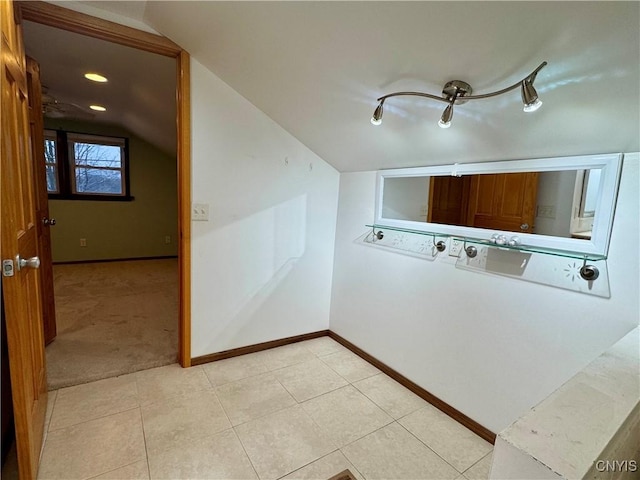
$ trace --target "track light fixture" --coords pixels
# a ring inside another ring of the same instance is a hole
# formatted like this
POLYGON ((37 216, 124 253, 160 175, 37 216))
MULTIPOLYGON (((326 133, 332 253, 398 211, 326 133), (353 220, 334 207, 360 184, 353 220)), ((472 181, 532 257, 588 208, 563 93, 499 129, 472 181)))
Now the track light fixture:
POLYGON ((468 101, 493 97, 503 94, 515 89, 520 86, 524 112, 535 112, 542 104, 533 85, 538 72, 547 65, 546 61, 538 66, 534 71, 521 80, 510 86, 503 89, 485 94, 476 95, 472 95, 472 88, 468 83, 458 80, 454 80, 445 84, 441 96, 420 92, 396 92, 385 95, 377 99, 379 103, 375 110, 371 120, 372 125, 379 125, 382 123, 383 105, 386 99, 395 96, 418 96, 448 103, 438 123, 441 128, 449 128, 451 124, 451 120, 453 116, 453 109, 454 105, 461 105, 468 101))

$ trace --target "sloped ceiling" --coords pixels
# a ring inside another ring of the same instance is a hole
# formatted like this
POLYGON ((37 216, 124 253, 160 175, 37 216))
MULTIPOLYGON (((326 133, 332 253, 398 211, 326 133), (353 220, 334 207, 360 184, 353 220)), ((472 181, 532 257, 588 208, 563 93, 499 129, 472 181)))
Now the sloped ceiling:
POLYGON ((341 172, 422 165, 640 150, 640 11, 638 2, 169 2, 146 1, 143 9, 128 2, 108 2, 111 11, 126 15, 132 11, 149 26, 185 48, 191 55, 341 172), (523 113, 519 90, 495 98, 470 102, 455 109, 452 127, 444 131, 436 125, 445 104, 415 97, 392 98, 385 103, 384 124, 375 128, 369 121, 380 95, 401 90, 416 90, 439 94, 445 82, 456 78, 470 83, 477 94, 500 89, 524 77, 545 59, 550 64, 539 73, 535 85, 544 104, 536 113, 523 113))
POLYGON ((23 34, 27 53, 39 62, 42 82, 47 88, 47 94, 63 105, 74 105, 65 116, 94 123, 118 125, 150 143, 171 156, 176 154, 176 114, 175 95, 176 65, 173 59, 66 31, 27 21, 23 23, 23 34), (83 77, 86 72, 99 72, 108 77, 109 83, 100 84, 88 81, 83 77), (93 112, 87 108, 92 104, 105 105, 107 112, 93 112))

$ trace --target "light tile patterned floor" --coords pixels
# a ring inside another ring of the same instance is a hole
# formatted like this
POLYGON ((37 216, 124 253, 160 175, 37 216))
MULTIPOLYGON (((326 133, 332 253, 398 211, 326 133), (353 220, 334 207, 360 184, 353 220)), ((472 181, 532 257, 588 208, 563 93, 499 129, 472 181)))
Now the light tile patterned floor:
POLYGON ((186 369, 171 365, 51 392, 47 420, 47 430, 39 479, 280 479, 326 479, 347 468, 359 479, 486 479, 489 473, 492 446, 397 383, 327 336, 304 342, 186 369))

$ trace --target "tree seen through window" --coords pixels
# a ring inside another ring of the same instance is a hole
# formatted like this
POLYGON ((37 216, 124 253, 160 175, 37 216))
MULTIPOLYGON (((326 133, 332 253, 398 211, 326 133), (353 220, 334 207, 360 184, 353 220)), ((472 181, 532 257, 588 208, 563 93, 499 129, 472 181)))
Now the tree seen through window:
POLYGON ((128 142, 125 138, 76 133, 61 131, 45 130, 44 157, 48 192, 53 198, 95 200, 130 200, 128 176, 128 142))
POLYGON ((75 181, 75 193, 96 193, 121 195, 123 191, 122 172, 122 161, 121 146, 105 145, 83 142, 73 142, 75 181))
POLYGON ((58 178, 58 172, 56 148, 56 137, 55 132, 45 132, 45 146, 44 150, 45 158, 45 166, 47 187, 48 193, 59 193, 58 178))

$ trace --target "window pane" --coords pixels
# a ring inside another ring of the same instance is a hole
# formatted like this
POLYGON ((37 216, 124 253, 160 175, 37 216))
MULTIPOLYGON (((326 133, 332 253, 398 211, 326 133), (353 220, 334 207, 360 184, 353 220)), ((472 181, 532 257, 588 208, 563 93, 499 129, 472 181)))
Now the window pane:
POLYGON ((56 163, 56 144, 55 140, 49 139, 45 139, 45 162, 48 163, 56 163))
POLYGON ((57 176, 56 167, 53 165, 46 165, 46 174, 47 188, 48 192, 58 193, 57 176))
POLYGON ((45 162, 47 187, 48 192, 55 193, 59 192, 58 186, 57 171, 56 165, 57 161, 56 154, 56 140, 52 138, 45 138, 44 145, 44 157, 45 162))
POLYGON ((88 143, 78 143, 74 143, 75 164, 79 166, 121 168, 122 164, 121 159, 121 150, 120 146, 103 145, 88 143))
POLYGON ((581 204, 581 216, 587 217, 595 215, 596 206, 599 195, 600 180, 601 174, 601 169, 591 169, 585 171, 584 183, 586 183, 583 187, 583 192, 581 204))
POLYGON ((75 171, 76 185, 76 193, 88 193, 117 194, 122 195, 122 172, 118 170, 110 170, 76 167, 75 171))

